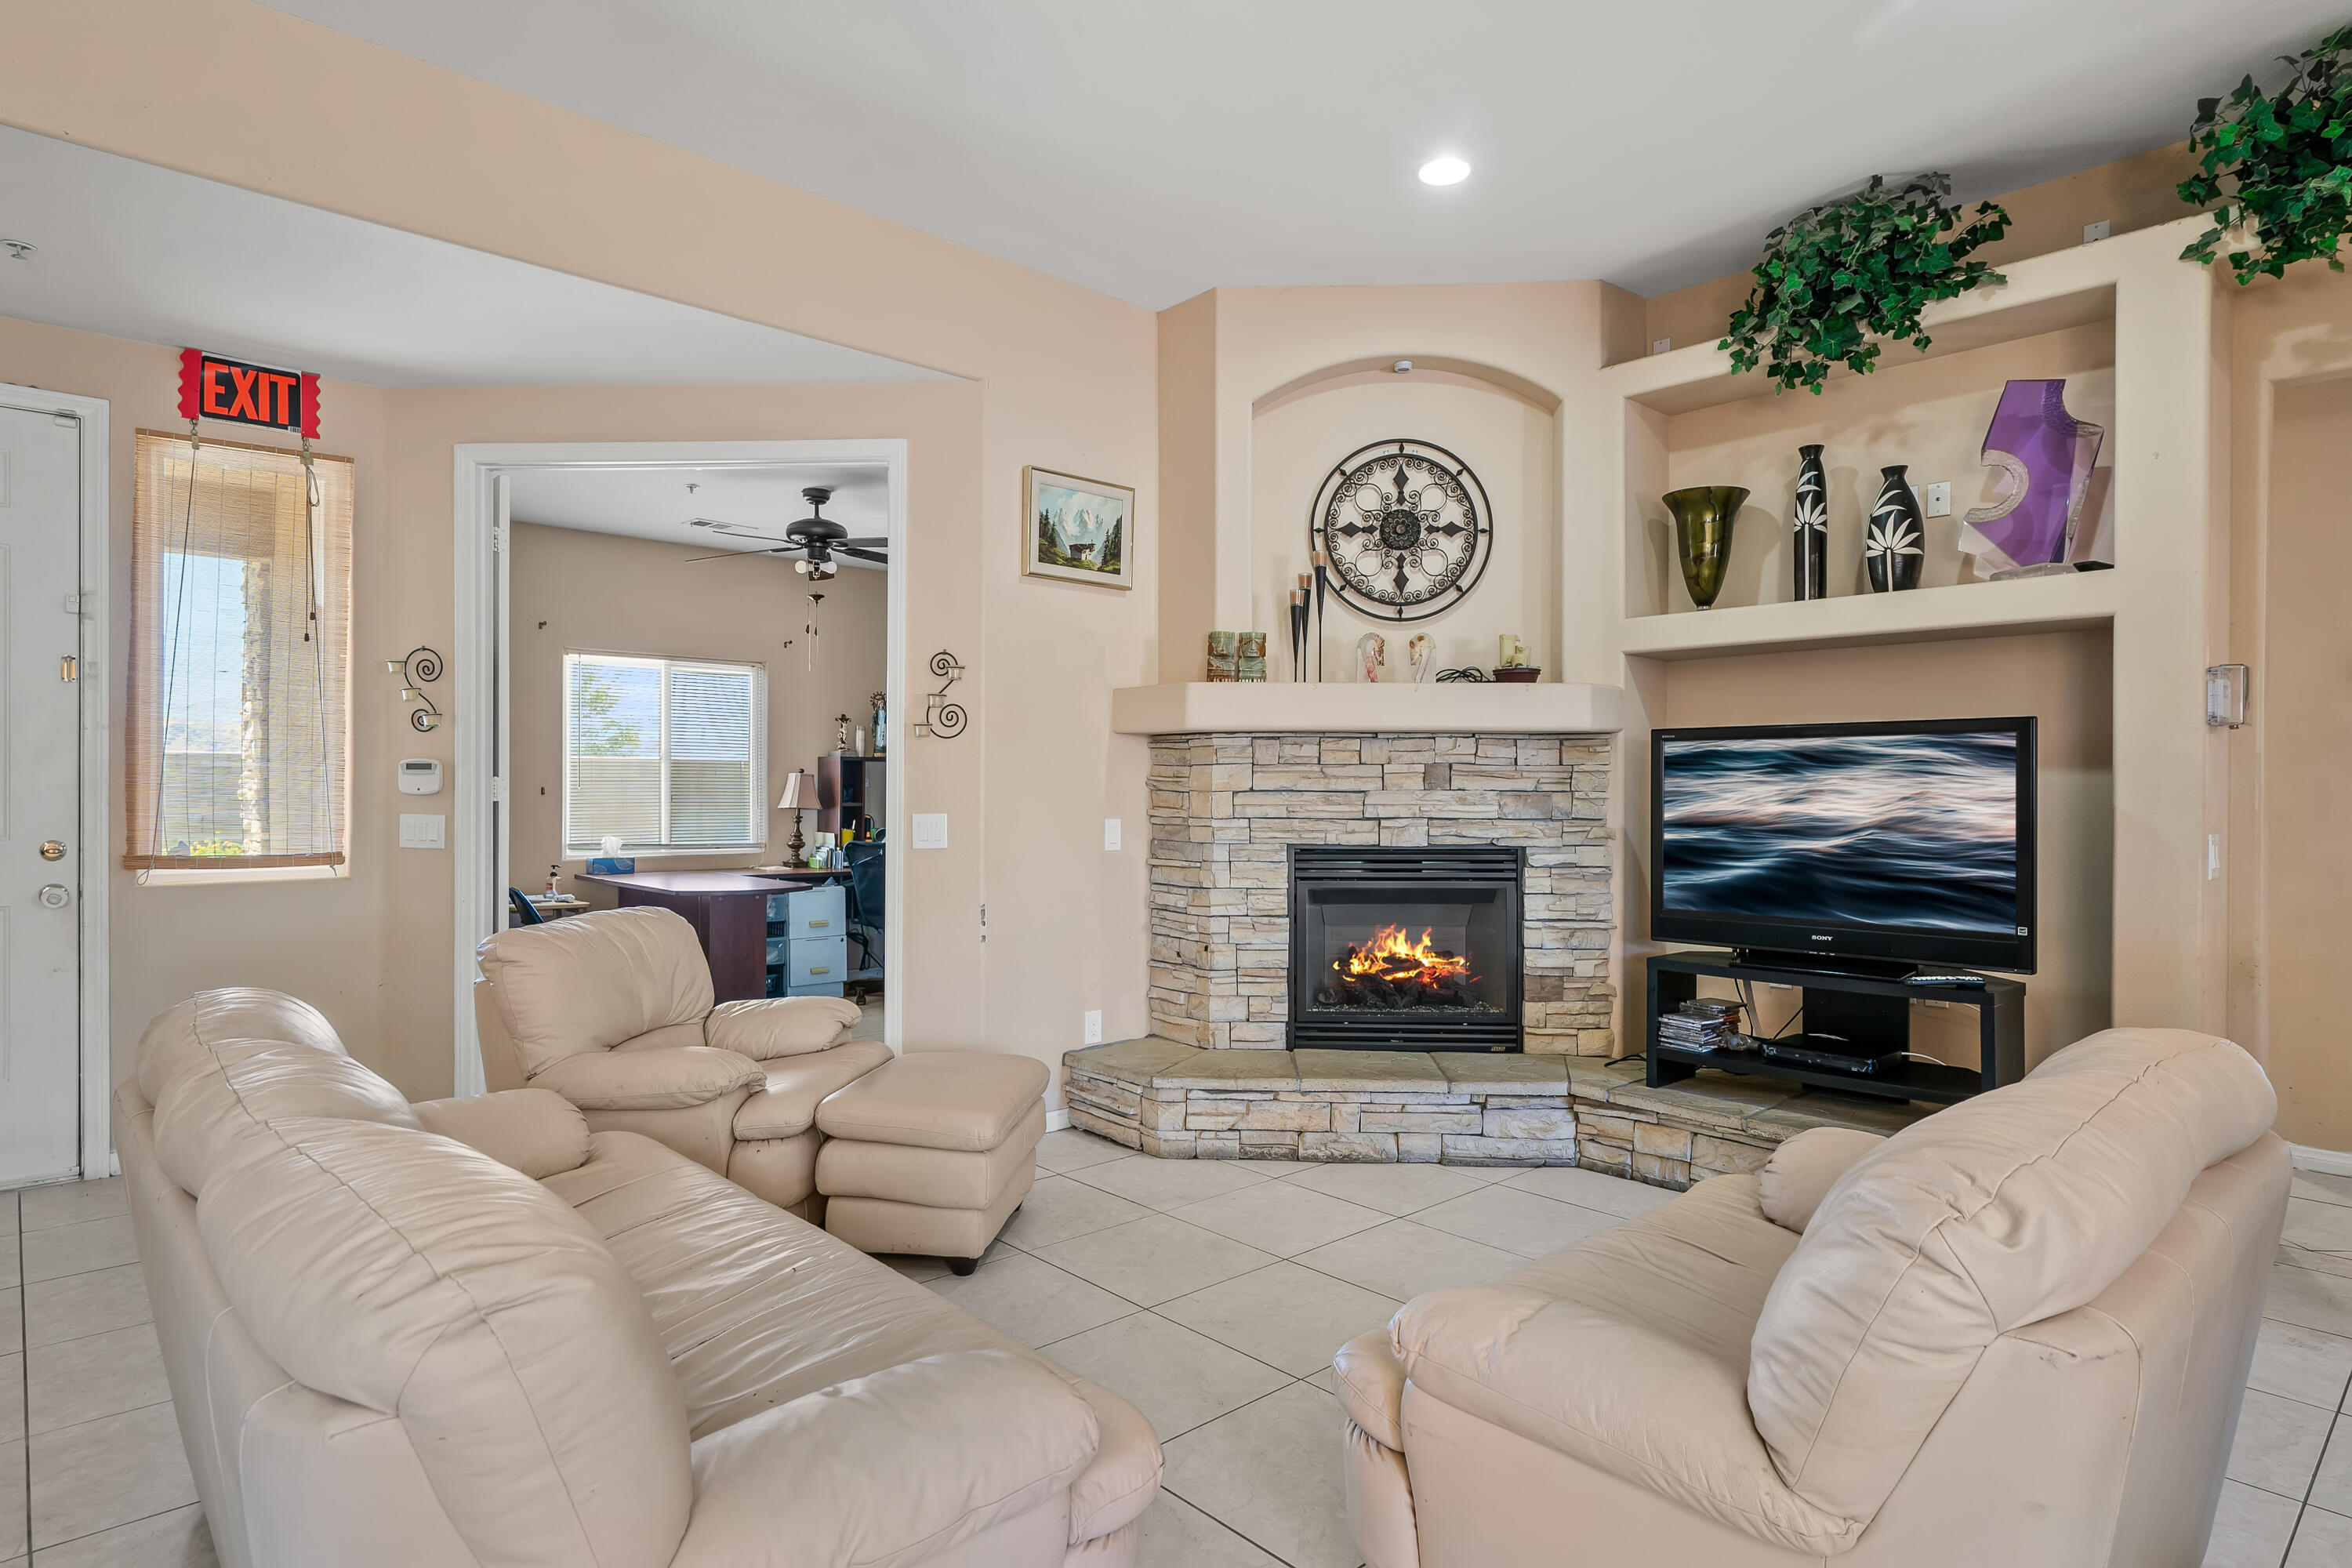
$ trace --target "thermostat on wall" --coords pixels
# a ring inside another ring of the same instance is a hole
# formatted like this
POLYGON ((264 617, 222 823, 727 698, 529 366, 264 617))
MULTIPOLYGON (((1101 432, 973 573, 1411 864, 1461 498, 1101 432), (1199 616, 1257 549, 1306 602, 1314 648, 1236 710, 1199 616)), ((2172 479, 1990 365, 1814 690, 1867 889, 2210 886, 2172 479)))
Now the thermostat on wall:
POLYGON ((439 760, 429 758, 408 758, 398 763, 398 786, 402 793, 423 795, 440 793, 443 786, 443 764, 439 760))

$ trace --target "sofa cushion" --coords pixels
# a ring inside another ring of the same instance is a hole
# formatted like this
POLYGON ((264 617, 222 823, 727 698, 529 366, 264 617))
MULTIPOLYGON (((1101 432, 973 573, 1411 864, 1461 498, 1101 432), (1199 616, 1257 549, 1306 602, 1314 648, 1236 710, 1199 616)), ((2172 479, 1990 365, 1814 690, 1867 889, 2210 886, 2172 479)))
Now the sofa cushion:
POLYGON ((579 1108, 551 1090, 522 1089, 419 1103, 413 1107, 425 1130, 472 1147, 533 1180, 576 1168, 588 1158, 590 1131, 579 1108))
POLYGON ((863 1016, 857 1004, 842 997, 803 996, 752 999, 725 1003, 713 1009, 704 1022, 706 1044, 737 1052, 756 1060, 766 1061, 824 1050, 843 1041, 846 1031, 863 1016))
POLYGON ((1884 1135, 1851 1129, 1819 1127, 1802 1131, 1779 1144, 1759 1174, 1761 1209, 1767 1217, 1785 1228, 1801 1234, 1835 1183, 1858 1161, 1884 1142, 1884 1135))
POLYGON ((551 1090, 586 1110, 648 1110, 682 1109, 702 1105, 764 1080, 759 1064, 731 1053, 693 1044, 659 1050, 598 1051, 558 1059, 532 1077, 531 1087, 551 1090))
POLYGON ((1864 1526, 1874 1517, 1988 1345, 1998 1334, 2084 1305, 2116 1279, 2170 1220, 2200 1172, 2260 1138, 2275 1114, 2275 1098, 2259 1066, 2231 1042, 2184 1030, 2118 1029, 2099 1034, 2053 1055, 2023 1081, 1956 1105, 1896 1134, 1853 1166, 1832 1191, 1774 1283, 1755 1331, 1746 1389, 1756 1425, 1791 1489, 1822 1510, 1864 1526))
POLYGON ((198 1197, 197 1222, 206 1253, 240 1321, 272 1360, 307 1387, 397 1417, 447 1515, 482 1563, 593 1562, 610 1568, 656 1568, 670 1562, 693 1505, 686 1425, 676 1378, 634 1282, 590 1227, 544 1187, 470 1148, 419 1130, 357 1121, 297 1118, 278 1121, 245 1142, 198 1197))
POLYGON ((326 1117, 417 1128, 419 1119, 394 1086, 350 1058, 317 1010, 278 993, 256 990, 201 993, 159 1016, 143 1034, 140 1048, 141 1088, 152 1081, 159 1093, 153 1131, 159 1164, 184 1191, 196 1194, 239 1142, 273 1121, 292 1117, 326 1117))
POLYGON ((1722 1176, 1704 1182, 1675 1200, 1484 1286, 1434 1292, 1413 1299, 1391 1320, 1391 1335, 1406 1378, 1423 1394, 1748 1532, 1816 1556, 1848 1548, 1858 1531, 1798 1496, 1782 1481, 1747 1414, 1745 1392, 1749 1339, 1774 1275, 1798 1245, 1798 1237, 1763 1216, 1755 1176, 1722 1176))
POLYGON ((714 994, 707 962, 689 922, 669 910, 643 907, 607 910, 497 932, 483 941, 477 954, 526 1078, 535 1077, 556 1060, 590 1051, 606 1049, 650 1031, 677 1025, 698 1025, 710 1010, 714 994))
POLYGON ((867 1075, 824 1102, 817 1113, 817 1126, 830 1137, 939 1149, 985 1152, 1004 1143, 1044 1094, 1050 1078, 1045 1064, 1030 1058, 993 1052, 936 1051, 906 1055, 867 1075))
MULTIPOLYGON (((816 1227, 809 1226, 647 1138, 626 1132, 598 1132, 588 1163, 543 1184, 601 1235, 636 1282, 676 1369, 698 1442, 770 1407, 905 1363, 957 1351, 1006 1350, 1045 1361, 976 1317, 816 1227)), ((1119 1397, 1054 1367, 1094 1407, 1101 1436, 1096 1458, 1071 1488, 1072 1530, 1089 1537, 1115 1531, 1140 1513, 1157 1492, 1161 1458, 1148 1423, 1119 1397)))
POLYGON ((893 1058, 889 1047, 877 1042, 851 1042, 813 1054, 793 1056, 768 1063, 763 1086, 752 1093, 735 1114, 734 1134, 738 1140, 751 1141, 794 1137, 814 1126, 818 1105, 829 1096, 893 1058))

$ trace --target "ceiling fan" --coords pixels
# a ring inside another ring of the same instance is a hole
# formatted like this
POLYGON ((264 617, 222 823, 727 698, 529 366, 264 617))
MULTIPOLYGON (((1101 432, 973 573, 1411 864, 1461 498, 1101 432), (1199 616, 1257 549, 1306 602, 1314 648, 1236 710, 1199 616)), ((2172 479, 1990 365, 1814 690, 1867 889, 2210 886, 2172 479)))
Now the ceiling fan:
POLYGON ((742 531, 736 525, 704 518, 688 519, 689 526, 709 529, 730 535, 770 542, 772 548, 688 558, 688 563, 735 558, 749 554, 800 557, 794 561, 795 571, 818 581, 835 576, 839 569, 835 553, 887 565, 887 538, 851 538, 843 524, 822 517, 820 509, 833 498, 833 487, 811 485, 801 491, 812 509, 809 516, 787 525, 782 541, 742 531))

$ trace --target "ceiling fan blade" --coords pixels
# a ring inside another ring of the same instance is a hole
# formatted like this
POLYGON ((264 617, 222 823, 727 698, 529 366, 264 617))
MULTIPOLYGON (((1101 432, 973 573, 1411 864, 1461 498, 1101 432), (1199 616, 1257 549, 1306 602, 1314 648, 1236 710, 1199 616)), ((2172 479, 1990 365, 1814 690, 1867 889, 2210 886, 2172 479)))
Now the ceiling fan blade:
POLYGON ((887 537, 873 537, 869 538, 845 538, 833 541, 833 546, 837 549, 849 548, 880 550, 887 548, 888 541, 887 537))
POLYGON ((881 552, 865 550, 836 547, 835 553, 852 557, 882 564, 887 564, 888 557, 881 552))
POLYGON ((793 547, 785 547, 781 549, 738 552, 730 552, 688 558, 682 563, 695 563, 722 559, 740 559, 761 556, 776 556, 789 553, 793 547))

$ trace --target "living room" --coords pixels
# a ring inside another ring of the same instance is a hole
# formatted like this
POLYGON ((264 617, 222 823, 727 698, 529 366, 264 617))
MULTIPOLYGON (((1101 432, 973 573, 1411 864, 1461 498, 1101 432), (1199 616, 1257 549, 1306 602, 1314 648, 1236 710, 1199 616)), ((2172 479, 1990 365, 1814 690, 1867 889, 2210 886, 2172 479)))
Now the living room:
POLYGON ((1393 54, 1366 18, 1258 20, 1247 48, 1055 8, 692 18, 615 0, 556 58, 523 7, 121 4, 19 15, 0 75, 0 354, 17 506, 63 509, 19 563, 9 730, 28 882, 7 895, 14 984, 0 1419, 0 1563, 535 1560, 1408 1564, 1583 1561, 2351 1562, 2352 1082, 2333 1047, 2342 670, 2333 505, 2349 369, 2333 16, 2300 6, 2057 17, 2030 86, 1992 30, 1895 5, 1787 30, 1708 6, 1631 23, 1482 11, 1482 55, 1422 67, 1370 138, 1296 99, 1301 77, 1393 54), (1868 754, 1977 795, 2000 921, 1860 913, 1827 894, 1827 865, 1884 903, 1958 885, 1949 854, 1906 881, 1906 807, 1869 808, 1837 760, 1868 754), (580 658, 662 662, 660 784, 591 833, 580 747, 547 694, 580 658), (669 831, 698 753, 671 720, 726 679, 772 693, 759 731, 719 723, 744 795, 715 838, 669 831), (1727 42, 1697 73, 1775 132, 1726 140, 1625 71, 1563 91, 1545 61, 1649 58, 1702 26, 1727 42), (866 933, 908 983, 832 994, 833 902, 862 842, 888 867, 866 933), (661 535, 568 519, 532 477, 595 463, 653 475, 661 535), (1819 1280, 1901 1258, 1941 1305, 1875 1330, 1819 1280), (1933 1349, 1864 1408, 1821 1394, 1824 1357, 1892 1355, 1890 1333, 1933 1349), (528 1409, 562 1434, 546 1457, 432 1458, 436 1431, 503 1432, 528 1409), (1732 904, 1712 895, 1777 807, 1829 801, 1732 904), (1068 82, 1076 139, 997 101, 996 70, 1068 82), (1230 96, 1229 124, 1119 114, 1186 81, 1230 96), (1588 96, 1658 138, 1596 169, 1588 96), (740 519, 698 489, 740 462, 778 476, 740 519), (1927 54, 1991 98, 1902 106, 1927 54), (571 1349, 502 1364, 489 1327, 507 1313, 571 1349), (482 1288, 475 1308, 397 1271, 401 1248, 482 1288), (1853 142, 1852 80, 1871 81, 1875 151, 1853 142), (1784 287, 1832 256, 1846 294, 1784 287))

